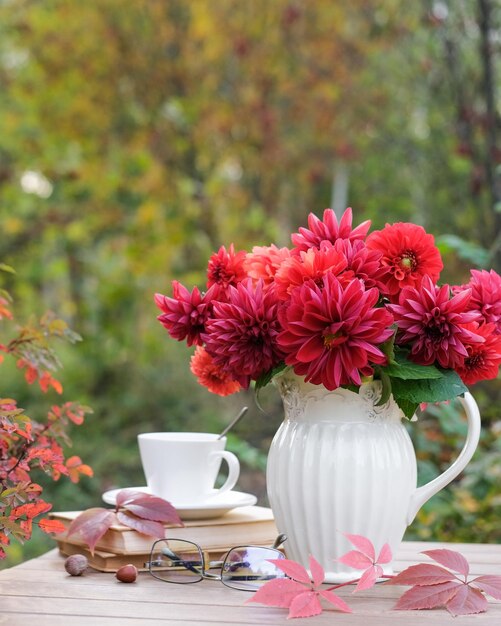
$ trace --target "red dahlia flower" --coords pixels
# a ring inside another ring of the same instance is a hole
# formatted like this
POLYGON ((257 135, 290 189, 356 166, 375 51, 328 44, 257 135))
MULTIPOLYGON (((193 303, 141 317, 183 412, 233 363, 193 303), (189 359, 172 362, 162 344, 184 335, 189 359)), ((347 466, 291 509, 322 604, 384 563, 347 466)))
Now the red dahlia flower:
POLYGON ((352 212, 351 208, 347 208, 338 224, 338 222, 335 212, 331 209, 325 209, 322 221, 311 212, 308 217, 308 223, 309 229, 302 227, 299 228, 299 233, 292 234, 291 239, 297 251, 305 251, 312 247, 319 248, 322 241, 329 241, 332 243, 339 239, 362 240, 366 237, 371 222, 367 220, 352 230, 352 212))
POLYGON ((191 372, 197 377, 199 383, 204 386, 211 392, 222 396, 226 396, 242 390, 240 384, 223 371, 220 366, 216 365, 211 357, 203 347, 197 346, 196 350, 191 358, 190 365, 191 372))
POLYGON ((397 223, 391 225, 387 224, 384 229, 371 233, 366 240, 366 244, 369 249, 381 251, 382 255, 381 264, 389 271, 383 279, 386 286, 386 293, 391 296, 395 296, 403 287, 419 287, 424 276, 428 275, 435 283, 438 279, 443 266, 440 254, 434 243, 434 237, 426 232, 421 226, 410 223, 397 223))
POLYGON ((472 323, 466 326, 477 335, 483 337, 484 343, 477 343, 465 344, 468 354, 463 363, 455 369, 465 384, 469 385, 482 380, 496 379, 501 361, 501 334, 496 334, 496 324, 484 324, 477 328, 477 324, 472 323))
POLYGON ((244 265, 248 275, 256 281, 262 278, 266 285, 271 284, 278 269, 284 261, 290 257, 290 251, 287 247, 279 248, 273 244, 269 246, 257 246, 253 247, 252 252, 247 254, 244 265))
POLYGON ((212 301, 215 294, 215 288, 209 289, 203 296, 196 286, 190 294, 187 288, 177 281, 172 281, 173 297, 168 297, 159 293, 155 294, 155 303, 163 312, 157 318, 167 330, 171 337, 180 341, 186 339, 188 347, 194 344, 202 345, 201 334, 205 329, 205 324, 212 310, 212 301))
POLYGON ((361 281, 356 278, 344 285, 331 273, 325 275, 322 288, 310 280, 292 292, 290 304, 278 312, 283 329, 278 338, 279 344, 286 354, 285 362, 293 367, 295 372, 314 384, 322 384, 331 391, 342 385, 351 383, 361 384, 361 375, 373 374, 371 364, 386 363, 386 356, 377 346, 387 340, 393 333, 391 326, 394 317, 385 309, 375 307, 380 293, 375 289, 365 290, 361 281))
POLYGON ((484 270, 471 270, 472 277, 467 287, 471 288, 472 294, 469 306, 470 309, 478 310, 486 323, 495 323, 494 332, 501 334, 501 277, 493 270, 488 271, 484 270))
POLYGON ((277 316, 278 302, 273 284, 266 290, 262 279, 254 286, 251 278, 241 282, 236 287, 230 287, 228 294, 228 302, 214 302, 212 318, 206 322, 206 332, 202 335, 207 350, 213 358, 214 363, 245 388, 248 388, 251 379, 255 379, 275 366, 281 361, 283 354, 277 344, 277 336, 280 328, 277 316))
MULTIPOLYGON (((305 252, 301 251, 298 256, 292 256, 282 263, 275 276, 275 282, 277 289, 277 294, 280 300, 287 300, 294 288, 306 282, 310 279, 314 280, 319 286, 323 286, 323 276, 328 272, 338 276, 347 266, 347 261, 345 255, 339 249, 339 245, 334 246, 328 242, 323 242, 319 249, 311 248, 305 252)), ((353 274, 350 274, 348 279, 353 278, 353 274)))
POLYGON ((227 293, 229 286, 235 286, 247 276, 244 266, 246 251, 240 251, 236 254, 232 243, 227 251, 225 246, 221 246, 218 252, 211 255, 208 263, 207 276, 207 286, 210 287, 214 285, 218 285, 220 293, 227 293))
POLYGON ((429 277, 425 276, 419 289, 408 287, 403 289, 399 298, 399 304, 387 305, 393 314, 400 331, 397 335, 397 344, 411 343, 411 359, 419 364, 429 365, 437 361, 442 368, 458 368, 468 356, 466 344, 482 343, 484 339, 478 333, 471 330, 467 325, 480 317, 477 311, 467 311, 472 292, 468 289, 450 297, 451 292, 448 284, 437 288, 429 277))

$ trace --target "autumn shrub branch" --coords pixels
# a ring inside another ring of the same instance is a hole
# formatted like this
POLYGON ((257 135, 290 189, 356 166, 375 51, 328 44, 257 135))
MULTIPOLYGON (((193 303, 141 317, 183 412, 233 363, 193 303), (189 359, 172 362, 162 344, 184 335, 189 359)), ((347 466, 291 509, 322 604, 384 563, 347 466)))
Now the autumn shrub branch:
MULTIPOLYGON (((12 537, 22 542, 31 538, 33 523, 37 524, 44 532, 62 532, 62 523, 41 517, 53 507, 42 498, 43 488, 32 478, 32 472, 39 469, 57 481, 63 474, 76 483, 82 475, 92 476, 92 469, 77 456, 65 457, 63 446, 72 445, 67 431, 70 424, 80 425, 91 409, 76 402, 67 402, 51 405, 40 422, 32 419, 5 390, 0 381, 0 559, 5 557, 4 547, 8 546, 12 537)), ((5 343, 0 343, 0 368, 7 358, 14 359, 19 370, 24 372, 24 380, 30 385, 37 382, 42 392, 63 395, 62 383, 52 375, 62 366, 52 345, 55 339, 63 339, 74 343, 80 340, 79 336, 70 329, 65 321, 56 317, 53 313, 46 313, 39 321, 33 317, 24 325, 15 325, 11 295, 4 289, 0 287, 0 325, 9 337, 5 343)), ((0 263, 0 272, 13 272, 12 268, 0 263)))

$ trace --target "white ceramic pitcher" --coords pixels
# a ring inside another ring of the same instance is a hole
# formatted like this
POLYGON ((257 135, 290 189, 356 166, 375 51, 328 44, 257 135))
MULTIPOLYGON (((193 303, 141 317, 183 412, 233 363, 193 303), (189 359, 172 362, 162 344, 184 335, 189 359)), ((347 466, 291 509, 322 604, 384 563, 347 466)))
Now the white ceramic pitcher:
MULTIPOLYGON (((362 384, 359 394, 340 388, 333 391, 308 383, 290 372, 278 378, 277 383, 284 403, 285 417, 271 444, 267 468, 267 486, 269 499, 279 531, 287 534, 288 539, 285 545, 287 556, 307 566, 311 554, 324 566, 327 582, 347 582, 361 573, 335 560, 353 548, 342 533, 359 534, 371 539, 377 551, 387 542, 395 554, 405 531, 422 505, 460 473, 472 457, 478 443, 480 432, 480 418, 477 404, 468 392, 461 400, 467 415, 468 431, 466 442, 457 460, 442 474, 418 489, 415 451, 401 419, 405 417, 392 397, 384 406, 377 406, 382 387, 379 381, 362 384)), ((391 563, 382 567, 387 574, 392 573, 391 563)))

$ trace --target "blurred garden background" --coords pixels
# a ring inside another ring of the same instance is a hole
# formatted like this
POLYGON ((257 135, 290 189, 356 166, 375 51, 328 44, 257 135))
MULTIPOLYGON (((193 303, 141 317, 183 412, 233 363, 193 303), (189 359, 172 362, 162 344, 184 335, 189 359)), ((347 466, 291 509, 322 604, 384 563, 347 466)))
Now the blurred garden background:
MULTIPOLYGON (((155 317, 154 292, 170 293, 172 279, 203 286, 208 256, 223 244, 250 251, 253 245, 289 245, 288 234, 306 223, 307 213, 353 206, 355 224, 370 218, 375 229, 393 221, 415 221, 434 234, 444 258, 443 282, 468 282, 470 266, 501 269, 501 131, 500 124, 501 6, 493 0, 418 1, 384 0, 106 0, 0 0, 0 261, 15 267, 17 274, 2 276, 3 286, 13 294, 16 319, 26 319, 52 309, 84 338, 75 346, 60 345, 64 397, 90 405, 94 412, 81 427, 71 432, 74 453, 94 468, 94 476, 74 484, 64 478, 56 483, 37 476, 55 510, 74 510, 100 505, 101 493, 110 488, 144 484, 136 442, 137 433, 155 430, 220 431, 245 404, 250 411, 229 438, 229 448, 240 457, 243 469, 237 488, 255 493, 265 505, 265 471, 268 446, 283 416, 277 391, 270 387, 262 391, 259 410, 251 390, 224 399, 210 394, 189 373, 190 350, 170 339, 155 317)), ((501 385, 492 380, 471 388, 482 413, 483 429, 479 450, 459 479, 428 502, 407 532, 406 538, 501 542, 501 385)), ((466 425, 455 404, 432 408, 409 428, 418 452, 421 484, 447 467, 463 445, 466 425)), ((3 363, 0 375, 0 395, 14 397, 34 420, 60 399, 27 385, 14 364, 3 363)), ((1 568, 55 546, 50 538, 37 533, 24 547, 13 541, 1 568)), ((9 323, 1 320, 0 341, 9 323)))

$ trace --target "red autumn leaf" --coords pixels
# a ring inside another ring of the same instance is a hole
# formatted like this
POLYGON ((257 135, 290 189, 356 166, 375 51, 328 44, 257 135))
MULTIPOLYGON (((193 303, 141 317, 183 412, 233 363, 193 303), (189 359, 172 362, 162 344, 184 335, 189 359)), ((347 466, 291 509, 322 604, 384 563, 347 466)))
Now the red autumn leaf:
POLYGON ((31 519, 42 513, 44 513, 48 511, 52 508, 52 504, 44 502, 42 499, 38 501, 33 503, 27 503, 14 508, 11 512, 11 515, 18 518, 24 515, 28 518, 31 519))
POLYGON ((292 560, 284 559, 269 559, 276 567, 284 572, 288 576, 294 580, 305 584, 309 585, 311 581, 307 571, 302 565, 292 560))
POLYGON ((24 490, 24 491, 27 495, 28 499, 34 499, 40 496, 43 490, 43 489, 39 484, 35 483, 30 483, 24 490))
POLYGON ((55 533, 57 534, 65 532, 66 529, 64 524, 58 520, 53 520, 44 518, 38 521, 38 525, 41 530, 47 534, 51 533, 55 533))
POLYGON ((352 612, 350 608, 345 601, 335 594, 329 588, 324 590, 319 590, 319 595, 335 606, 343 612, 350 613, 352 612))
POLYGON ((66 460, 66 467, 68 471, 68 475, 73 483, 77 483, 79 480, 81 474, 93 477, 93 471, 91 467, 82 463, 81 458, 77 456, 73 456, 66 460))
POLYGON ((72 522, 68 530, 68 536, 78 533, 82 540, 88 545, 91 552, 93 554, 95 546, 99 540, 106 532, 112 524, 116 523, 116 516, 113 510, 96 507, 87 510, 82 513, 76 518, 72 522))
POLYGON ((383 570, 379 563, 387 563, 391 561, 392 555, 390 546, 386 543, 382 547, 376 561, 374 546, 370 540, 363 536, 344 533, 348 540, 358 549, 350 551, 337 560, 338 561, 355 569, 364 570, 359 580, 355 591, 358 591, 371 588, 376 582, 379 577, 383 575, 383 570))
POLYGON ((251 597, 247 602, 256 602, 271 606, 289 608, 288 618, 301 617, 308 617, 322 612, 320 597, 324 598, 343 612, 351 612, 349 606, 330 589, 319 589, 325 578, 324 568, 310 555, 310 569, 312 573, 313 582, 310 578, 305 568, 299 563, 286 559, 270 559, 269 561, 274 564, 287 575, 293 577, 286 579, 273 579, 268 582, 251 597))
POLYGON ((123 489, 118 492, 116 498, 116 507, 123 507, 127 502, 132 501, 137 497, 141 497, 145 495, 143 491, 140 491, 136 489, 131 488, 127 489, 123 489))
POLYGON ((344 535, 357 549, 359 551, 370 559, 372 564, 375 560, 375 550, 373 545, 371 541, 367 538, 361 535, 343 533, 344 535))
POLYGON ((496 599, 501 600, 501 576, 489 575, 476 577, 471 583, 472 584, 478 587, 483 591, 492 597, 496 599))
POLYGON ((429 609, 443 606, 456 594, 458 589, 463 583, 452 581, 426 586, 415 586, 404 593, 398 601, 394 608, 398 610, 408 610, 429 609))
POLYGON ((285 578, 277 578, 269 581, 253 594, 254 595, 245 602, 255 602, 268 606, 288 608, 295 597, 299 594, 304 593, 305 589, 304 585, 294 580, 285 578))
POLYGON ((154 521, 140 518, 128 512, 119 511, 116 515, 119 522, 143 534, 151 536, 160 539, 165 537, 165 529, 162 523, 154 521))
POLYGON ((474 589, 465 584, 461 584, 454 596, 446 603, 446 608, 453 616, 479 613, 487 611, 487 600, 478 589, 474 589))
POLYGON ((315 591, 302 591, 304 592, 295 596, 290 604, 288 618, 310 617, 322 613, 322 607, 318 595, 315 591))
POLYGON ((45 394, 48 391, 49 387, 53 387, 58 394, 62 394, 63 390, 62 384, 56 379, 51 376, 46 370, 39 379, 39 386, 45 394))
POLYGON ((338 561, 344 564, 359 570, 365 569, 373 566, 373 561, 367 556, 363 554, 357 550, 352 550, 347 553, 338 559, 338 561))
POLYGON ((373 565, 364 571, 358 582, 356 587, 355 592, 363 590, 368 589, 374 586, 378 578, 382 576, 384 570, 378 565, 373 565))
MULTIPOLYGON (((126 500, 121 506, 143 519, 178 525, 182 526, 184 525, 173 505, 167 501, 159 497, 139 492, 136 492, 137 495, 132 496, 128 495, 126 500)), ((117 496, 117 506, 119 506, 119 498, 121 491, 117 496)))
POLYGON ((467 577, 469 572, 469 566, 468 562, 463 555, 456 551, 445 549, 436 549, 432 550, 424 551, 421 553, 425 554, 435 561, 448 568, 467 577))
POLYGON ((310 556, 309 563, 312 581, 315 588, 321 585, 325 578, 325 572, 321 564, 316 561, 312 556, 310 556))
POLYGON ((392 553, 389 544, 385 543, 381 549, 381 550, 376 560, 377 564, 385 564, 391 562, 392 558, 392 553))
POLYGON ((431 564, 419 564, 410 566, 386 582, 385 585, 416 585, 420 586, 433 585, 450 581, 457 580, 457 577, 451 572, 439 566, 431 564))

